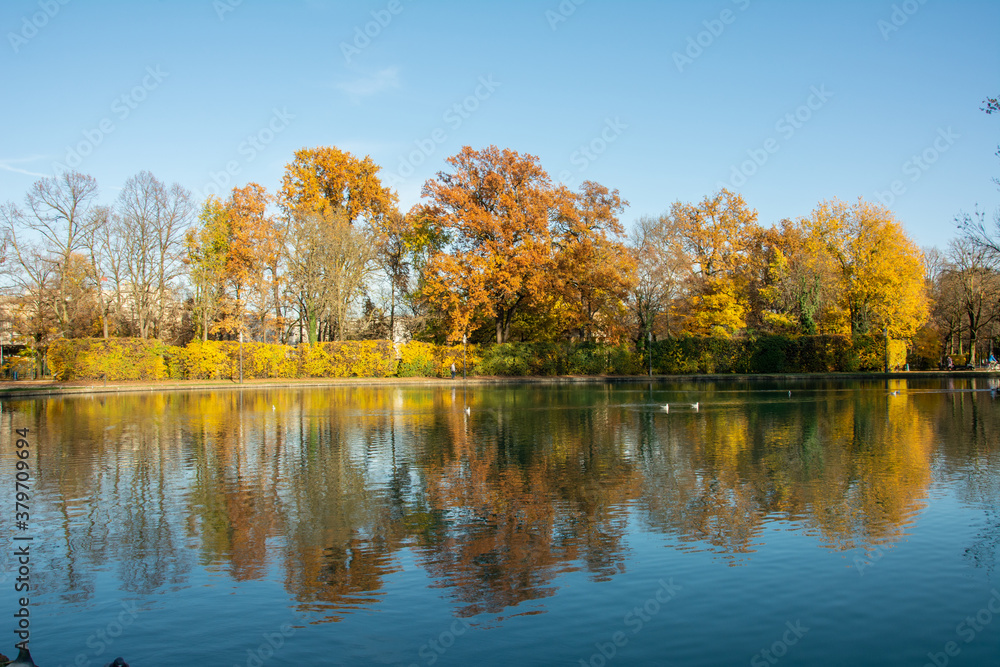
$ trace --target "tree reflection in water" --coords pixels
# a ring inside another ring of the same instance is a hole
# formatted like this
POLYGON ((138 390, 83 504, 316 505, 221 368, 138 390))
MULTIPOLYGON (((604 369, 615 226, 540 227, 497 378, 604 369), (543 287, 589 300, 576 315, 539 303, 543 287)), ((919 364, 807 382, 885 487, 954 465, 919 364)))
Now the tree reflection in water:
MULTIPOLYGON (((461 615, 543 612, 544 598, 557 594, 560 574, 580 570, 596 581, 611 580, 628 565, 628 535, 643 529, 668 536, 684 550, 711 550, 735 566, 752 558, 770 523, 785 522, 833 550, 872 549, 899 541, 926 501, 933 467, 968 477, 965 503, 996 502, 1000 494, 995 462, 1000 441, 996 406, 987 391, 942 393, 903 384, 844 382, 797 388, 796 396, 735 383, 691 383, 641 388, 637 385, 469 387, 465 392, 427 387, 365 387, 72 397, 8 402, 2 416, 39 433, 37 495, 48 547, 38 571, 40 587, 76 604, 93 598, 97 574, 114 569, 123 591, 135 594, 164 592, 188 582, 195 566, 223 572, 236 581, 280 579, 301 608, 330 621, 383 603, 388 576, 402 568, 403 552, 428 575, 461 615), (697 391, 699 412, 657 410, 662 401, 697 391)), ((968 557, 990 568, 996 559, 995 526, 987 526, 968 557)))

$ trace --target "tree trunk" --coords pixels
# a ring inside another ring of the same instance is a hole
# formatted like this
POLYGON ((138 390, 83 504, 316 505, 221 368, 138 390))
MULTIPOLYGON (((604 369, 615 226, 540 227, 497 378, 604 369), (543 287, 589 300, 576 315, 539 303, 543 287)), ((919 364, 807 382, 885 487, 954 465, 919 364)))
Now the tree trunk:
POLYGON ((318 336, 318 328, 319 322, 312 311, 308 311, 306 314, 307 322, 307 329, 308 341, 310 345, 316 344, 318 336))
POLYGON ((980 326, 980 317, 971 310, 966 313, 968 314, 969 332, 969 356, 966 362, 974 365, 976 361, 976 345, 978 337, 978 330, 980 326))
POLYGON ((395 285, 394 281, 390 279, 391 285, 390 308, 389 337, 390 341, 395 342, 394 331, 395 331, 394 327, 395 285))
MULTIPOLYGON (((276 321, 276 332, 281 325, 282 316, 281 307, 279 285, 277 277, 276 268, 273 271, 274 278, 273 283, 273 291, 275 311, 276 321)), ((284 343, 286 341, 283 333, 280 342, 284 343)))

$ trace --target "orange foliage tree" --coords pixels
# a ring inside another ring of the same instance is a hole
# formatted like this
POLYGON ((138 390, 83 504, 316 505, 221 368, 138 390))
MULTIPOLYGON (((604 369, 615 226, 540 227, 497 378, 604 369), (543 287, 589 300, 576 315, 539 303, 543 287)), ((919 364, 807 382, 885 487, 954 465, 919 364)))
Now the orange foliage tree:
POLYGON ((552 293, 562 301, 561 312, 568 329, 584 340, 592 340, 598 330, 614 342, 628 334, 623 324, 626 320, 625 300, 636 283, 636 262, 622 241, 624 231, 618 217, 628 203, 620 198, 619 192, 591 181, 584 181, 578 194, 570 192, 564 187, 559 189, 559 206, 553 232, 555 249, 552 293))
POLYGON ((267 206, 274 198, 262 187, 254 182, 242 188, 234 188, 228 200, 223 202, 211 196, 203 206, 199 227, 188 231, 186 238, 186 259, 195 288, 195 304, 202 331, 202 339, 207 340, 210 331, 237 332, 245 328, 244 317, 251 308, 256 310, 262 328, 278 292, 275 283, 278 278, 277 266, 280 247, 281 230, 273 217, 267 214, 267 206))
POLYGON ((288 237, 284 253, 290 268, 290 290, 298 304, 300 321, 307 324, 308 339, 312 344, 322 337, 343 339, 345 335, 345 320, 349 307, 365 290, 379 250, 392 254, 385 240, 392 233, 394 221, 398 221, 397 196, 380 182, 378 175, 380 168, 368 155, 360 159, 335 147, 318 147, 296 151, 292 162, 286 166, 279 202, 285 212, 288 226, 288 237))
POLYGON ((424 186, 423 195, 430 200, 416 214, 446 235, 450 243, 430 256, 426 267, 422 292, 425 298, 446 316, 449 340, 457 340, 468 331, 475 312, 494 319, 497 343, 507 342, 514 315, 538 298, 547 287, 546 274, 552 263, 552 238, 549 223, 556 201, 556 196, 550 179, 536 157, 493 146, 477 151, 468 146, 447 161, 453 169, 452 173, 441 172, 424 186))
POLYGON ((411 213, 412 235, 428 253, 420 291, 425 301, 444 316, 449 340, 458 340, 484 320, 491 320, 498 344, 510 340, 512 323, 531 328, 533 337, 544 338, 555 333, 590 340, 601 338, 616 341, 625 334, 624 300, 634 280, 635 264, 622 241, 624 231, 617 217, 627 204, 617 191, 587 180, 578 193, 552 183, 537 157, 491 146, 480 151, 467 147, 448 160, 454 171, 441 173, 424 185, 424 195, 429 201, 411 213))

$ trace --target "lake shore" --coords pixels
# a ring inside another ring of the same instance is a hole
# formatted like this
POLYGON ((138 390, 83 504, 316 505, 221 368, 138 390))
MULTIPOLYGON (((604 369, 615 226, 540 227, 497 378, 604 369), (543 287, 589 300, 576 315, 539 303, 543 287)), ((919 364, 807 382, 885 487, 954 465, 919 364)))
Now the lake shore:
POLYGON ((0 381, 0 399, 6 399, 58 395, 150 392, 161 391, 204 391, 262 389, 311 388, 341 386, 445 386, 464 383, 482 385, 510 384, 637 383, 656 381, 789 381, 827 379, 835 380, 890 380, 936 378, 1000 377, 1000 371, 912 371, 885 373, 857 372, 821 373, 716 374, 632 376, 620 375, 585 376, 475 376, 464 379, 414 377, 358 378, 248 379, 243 384, 230 380, 197 380, 129 381, 109 382, 86 380, 63 382, 51 380, 34 380, 0 381))

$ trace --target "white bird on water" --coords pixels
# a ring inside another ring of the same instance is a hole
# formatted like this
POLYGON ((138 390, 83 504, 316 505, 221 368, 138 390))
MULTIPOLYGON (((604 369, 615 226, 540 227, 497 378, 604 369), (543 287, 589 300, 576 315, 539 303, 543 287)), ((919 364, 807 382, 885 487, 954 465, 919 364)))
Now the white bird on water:
MULTIPOLYGON (((696 411, 700 410, 699 409, 699 402, 688 404, 681 404, 684 405, 688 405, 696 411)), ((661 409, 665 412, 669 412, 670 404, 664 404, 661 409)))

